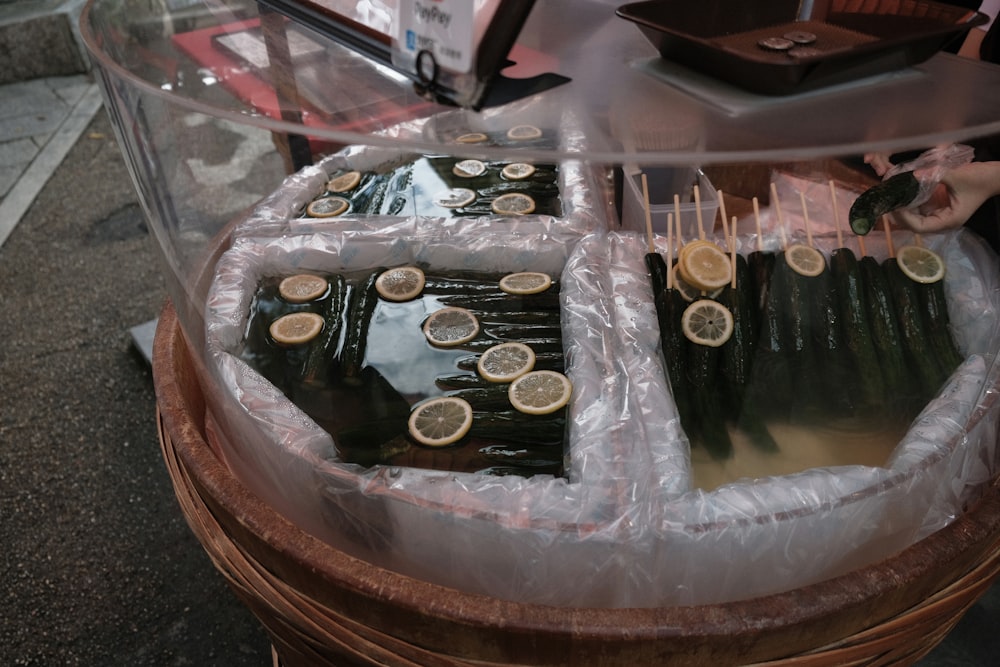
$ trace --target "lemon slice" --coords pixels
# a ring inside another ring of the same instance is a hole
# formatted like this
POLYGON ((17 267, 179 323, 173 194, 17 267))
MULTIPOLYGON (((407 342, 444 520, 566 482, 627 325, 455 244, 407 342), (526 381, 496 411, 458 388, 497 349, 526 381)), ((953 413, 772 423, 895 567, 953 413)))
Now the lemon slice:
POLYGON ((510 180, 522 180, 527 178, 534 174, 536 169, 533 165, 525 163, 512 163, 504 166, 501 172, 502 176, 510 180))
POLYGON ((681 277, 694 288, 704 291, 710 291, 724 287, 731 282, 732 274, 731 258, 720 248, 713 243, 706 242, 679 254, 679 260, 678 264, 681 277))
POLYGON ((283 279, 279 285, 279 293, 282 298, 291 303, 305 303, 319 298, 325 294, 328 288, 328 282, 323 278, 309 274, 297 274, 283 279))
POLYGON ((285 346, 297 346, 308 342, 317 336, 322 329, 324 322, 322 317, 318 314, 306 312, 299 312, 285 315, 272 322, 269 328, 270 336, 279 344, 285 346))
POLYGON ((903 273, 916 282, 926 284, 935 282, 943 279, 945 272, 944 260, 936 252, 920 246, 912 245, 905 245, 897 251, 897 262, 903 273))
POLYGON ((488 136, 484 133, 480 132, 472 132, 461 135, 455 139, 457 143, 466 144, 473 144, 486 142, 488 140, 488 136))
POLYGON ((532 213, 535 209, 535 200, 528 195, 521 193, 510 193, 499 196, 492 202, 492 210, 496 213, 502 215, 522 215, 532 213))
POLYGON ((412 437, 422 444, 435 447, 455 443, 467 434, 472 424, 472 408, 468 402, 458 397, 438 397, 416 405, 411 412, 408 421, 408 430, 412 437))
POLYGON ((421 269, 411 266, 404 266, 389 269, 382 272, 376 280, 375 286, 378 293, 387 300, 398 302, 407 301, 419 296, 425 286, 425 275, 421 269))
POLYGON ((566 376, 558 372, 545 370, 527 372, 514 380, 508 390, 508 397, 514 407, 521 412, 538 415, 551 413, 567 405, 572 393, 572 384, 566 376))
POLYGON ((475 191, 467 188, 454 188, 438 194, 435 198, 435 202, 439 205, 448 208, 460 208, 470 205, 475 201, 477 196, 475 191))
POLYGON ((340 175, 330 180, 327 184, 327 190, 336 193, 343 193, 354 189, 360 183, 361 175, 359 171, 351 171, 340 175))
POLYGON ((709 291, 700 290, 690 285, 680 274, 680 264, 675 264, 673 268, 673 287, 679 291, 683 299, 688 302, 692 302, 703 297, 714 299, 722 293, 722 288, 709 291))
POLYGON ((474 159, 467 159, 459 162, 454 165, 452 170, 455 175, 464 178, 472 178, 482 175, 486 170, 486 166, 482 161, 474 159))
POLYGON ((466 309, 458 307, 449 307, 434 311, 424 324, 423 330, 426 337, 432 344, 444 347, 456 346, 469 341, 476 337, 480 329, 478 320, 472 312, 466 309))
POLYGON ((698 247, 710 245, 715 245, 713 242, 702 239, 696 239, 682 245, 678 253, 678 264, 686 253, 690 252, 698 247))
POLYGON ((536 126, 524 124, 525 125, 518 125, 510 128, 507 133, 507 138, 520 141, 535 139, 542 137, 542 131, 536 126))
POLYGON ((317 217, 332 217, 341 215, 349 209, 349 201, 341 197, 332 196, 316 199, 309 203, 307 207, 307 212, 310 216, 317 217))
POLYGON ((534 352, 528 345, 518 342, 507 342, 490 347, 480 355, 477 366, 480 375, 485 379, 492 382, 510 382, 533 369, 536 358, 534 352))
POLYGON ((826 265, 824 256, 816 249, 810 246, 799 244, 794 244, 787 247, 785 251, 785 259, 791 269, 804 276, 812 277, 819 276, 824 270, 826 265))
POLYGON ((684 311, 681 321, 682 331, 691 342, 711 347, 718 347, 728 341, 733 331, 733 317, 729 310, 718 302, 708 299, 700 299, 691 303, 684 311))
POLYGON ((519 272, 506 275, 500 279, 499 284, 500 289, 509 294, 522 295, 539 293, 548 289, 552 283, 552 279, 548 274, 537 272, 519 272))

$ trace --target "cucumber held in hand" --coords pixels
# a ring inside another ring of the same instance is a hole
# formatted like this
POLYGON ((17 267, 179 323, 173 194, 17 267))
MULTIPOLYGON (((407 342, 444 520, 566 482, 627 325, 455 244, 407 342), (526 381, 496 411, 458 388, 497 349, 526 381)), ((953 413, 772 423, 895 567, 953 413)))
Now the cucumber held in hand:
POLYGON ((892 176, 862 193, 854 202, 849 212, 849 220, 852 230, 859 235, 865 235, 874 227, 880 217, 894 210, 905 207, 913 202, 919 193, 920 184, 913 171, 907 171, 892 176))

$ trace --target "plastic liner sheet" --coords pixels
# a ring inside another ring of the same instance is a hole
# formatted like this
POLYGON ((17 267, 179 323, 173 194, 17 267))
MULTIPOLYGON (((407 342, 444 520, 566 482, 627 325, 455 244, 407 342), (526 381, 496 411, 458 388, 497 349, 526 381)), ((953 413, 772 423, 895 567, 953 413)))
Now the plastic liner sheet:
POLYGON ((261 495, 306 529, 355 555, 424 579, 500 597, 572 604, 624 605, 629 587, 617 583, 628 573, 626 553, 637 545, 623 534, 636 520, 626 499, 638 497, 643 465, 636 441, 623 435, 630 429, 622 395, 614 386, 614 340, 608 337, 611 304, 605 297, 604 274, 588 264, 594 253, 571 254, 574 246, 559 238, 512 235, 494 230, 455 242, 443 241, 436 233, 401 239, 351 233, 297 235, 276 239, 239 239, 220 261, 207 308, 208 353, 224 397, 215 416, 226 462, 261 495), (493 476, 380 466, 366 470, 338 461, 332 438, 238 357, 254 292, 262 277, 301 271, 345 271, 417 262, 438 269, 537 270, 561 276, 562 324, 568 375, 575 386, 569 416, 568 478, 493 476), (597 570, 600 584, 575 593, 579 582, 597 570))
MULTIPOLYGON (((697 604, 721 602, 782 591, 816 582, 883 559, 949 523, 997 472, 996 434, 1000 415, 997 394, 1000 369, 996 367, 1000 306, 995 255, 976 236, 965 231, 924 237, 922 242, 942 255, 947 265, 946 292, 958 346, 967 359, 913 422, 883 467, 848 465, 819 467, 785 475, 737 479, 709 491, 692 487, 690 461, 678 455, 685 444, 674 404, 663 399, 670 386, 649 386, 647 392, 628 392, 642 418, 642 434, 657 465, 648 500, 655 550, 645 565, 658 581, 658 595, 671 604, 697 604)), ((644 305, 631 317, 623 319, 619 330, 635 357, 630 374, 649 356, 662 360, 650 290, 639 302, 644 305)), ((644 237, 612 236, 613 267, 635 294, 650 287, 643 257, 647 247, 644 237)), ((802 218, 787 210, 788 243, 806 241, 802 218)), ((882 260, 889 253, 885 237, 875 232, 866 238, 868 253, 882 260)), ((813 244, 825 254, 840 246, 834 234, 813 234, 813 244)), ((743 236, 738 243, 741 253, 757 247, 756 236, 743 236)), ((911 234, 898 232, 892 236, 896 245, 914 241, 911 234)))
POLYGON ((485 133, 491 136, 501 135, 516 125, 533 125, 544 132, 533 152, 532 142, 506 145, 503 154, 506 161, 553 163, 544 153, 555 147, 568 151, 578 151, 584 144, 585 125, 569 111, 557 112, 529 100, 482 113, 455 110, 398 125, 381 134, 382 139, 411 146, 427 145, 427 151, 401 151, 398 146, 350 146, 288 176, 277 190, 263 199, 235 229, 235 236, 258 236, 333 230, 373 231, 412 234, 432 230, 451 235, 474 231, 484 223, 496 224, 505 223, 515 232, 577 236, 606 229, 613 216, 604 171, 579 161, 568 160, 557 163, 557 184, 561 209, 561 215, 532 214, 505 216, 438 217, 407 212, 396 216, 346 214, 329 218, 306 218, 304 211, 308 203, 323 193, 332 175, 352 170, 384 173, 427 156, 442 155, 442 146, 451 146, 457 158, 497 159, 496 145, 459 144, 455 139, 463 134, 485 133))
MULTIPOLYGON (((790 474, 737 478, 710 490, 696 485, 690 444, 680 424, 662 361, 657 321, 645 264, 646 238, 632 233, 522 233, 508 223, 483 220, 473 233, 447 234, 440 227, 398 222, 380 230, 326 226, 290 233, 282 225, 247 226, 220 260, 207 304, 207 355, 220 392, 213 399, 211 437, 235 473, 266 501, 308 531, 353 555, 420 579, 502 599, 564 606, 649 607, 722 602, 796 588, 882 559, 951 522, 996 472, 1000 373, 996 363, 1000 293, 996 256, 970 232, 928 235, 920 241, 945 257, 950 318, 965 361, 912 423, 883 466, 849 465, 815 467, 790 474), (381 466, 365 469, 338 461, 332 437, 239 358, 253 295, 261 278, 301 271, 348 271, 416 262, 438 269, 537 270, 560 276, 562 329, 569 376, 575 387, 569 415, 567 477, 503 477, 381 466)), ((826 254, 842 243, 818 213, 808 234, 826 254)), ((803 212, 788 204, 783 221, 789 243, 807 240, 803 212)), ((777 246, 777 238, 740 233, 738 250, 777 246)), ((876 232, 866 237, 867 252, 881 259, 889 253, 888 239, 876 232)), ((900 231, 891 238, 896 248, 914 240, 900 231)), ((817 203, 830 192, 823 189, 802 199, 817 203)))

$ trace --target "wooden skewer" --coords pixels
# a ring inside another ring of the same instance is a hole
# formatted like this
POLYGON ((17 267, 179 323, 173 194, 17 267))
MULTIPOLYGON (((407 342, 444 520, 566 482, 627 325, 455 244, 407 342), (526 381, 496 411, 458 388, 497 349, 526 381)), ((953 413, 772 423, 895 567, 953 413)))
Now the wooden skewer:
POLYGON ((924 247, 923 238, 922 240, 922 235, 918 233, 914 233, 913 238, 914 236, 914 244, 919 247, 924 247))
POLYGON ((731 247, 732 242, 730 238, 729 229, 729 224, 727 218, 723 217, 721 220, 722 224, 724 238, 726 245, 727 249, 731 247))
POLYGON ((673 272, 672 268, 673 260, 673 213, 667 213, 667 250, 666 254, 668 271, 667 269, 666 284, 668 289, 673 289, 673 272))
MULTIPOLYGON (((679 217, 674 217, 673 222, 675 229, 675 244, 677 255, 678 264, 679 264, 680 254, 683 246, 683 242, 681 232, 681 226, 679 217)), ((674 270, 677 268, 677 264, 674 264, 668 273, 671 277, 674 277, 674 270)), ((674 285, 676 288, 676 281, 674 285)))
POLYGON ((674 238, 673 221, 673 213, 667 213, 667 244, 666 255, 668 260, 672 262, 673 256, 673 242, 674 238))
MULTIPOLYGON (((855 239, 857 240, 860 254, 863 257, 867 255, 866 245, 862 236, 861 235, 853 234, 853 230, 851 231, 855 239)), ((840 239, 840 227, 839 216, 836 206, 834 208, 835 218, 837 221, 837 225, 838 239, 840 239)), ((840 247, 844 247, 842 243, 841 243, 840 247)), ((831 182, 831 188, 832 186, 832 180, 831 182)))
POLYGON ((833 180, 831 178, 829 184, 831 195, 831 201, 833 218, 837 239, 838 248, 844 247, 842 232, 840 224, 835 185, 833 180))
POLYGON ((731 287, 735 290, 737 285, 736 264, 736 253, 737 225, 737 217, 733 215, 731 223, 731 238, 730 243, 731 265, 732 278, 731 281, 731 287))
POLYGON ((889 220, 887 216, 883 216, 882 219, 884 231, 885 233, 888 251, 888 255, 891 259, 895 257, 895 252, 891 232, 889 220))
MULTIPOLYGON (((729 224, 726 218, 722 218, 723 237, 725 242, 725 249, 730 254, 734 245, 734 239, 731 238, 730 233, 729 224)), ((731 261, 731 273, 735 272, 731 261)))
POLYGON ((675 225, 677 225, 677 247, 678 253, 682 245, 682 241, 680 232, 681 230, 680 226, 681 222, 680 207, 680 201, 679 194, 675 193, 673 199, 674 207, 675 225))
POLYGON ((675 219, 675 227, 677 238, 677 245, 678 261, 680 258, 680 254, 683 248, 684 242, 682 237, 682 233, 681 224, 679 219, 675 219))
POLYGON ((787 241, 784 226, 784 220, 775 184, 772 182, 770 186, 771 194, 777 217, 780 241, 782 250, 785 250, 787 246, 787 241))
POLYGON ((644 171, 641 175, 641 181, 644 200, 644 206, 646 229, 647 233, 648 253, 655 253, 654 236, 652 226, 651 210, 647 175, 644 171))
POLYGON ((807 243, 810 247, 814 247, 811 225, 808 213, 806 201, 804 193, 800 192, 800 199, 805 229, 807 237, 807 243))
POLYGON ((721 189, 717 189, 717 196, 725 234, 726 234, 731 254, 732 287, 735 289, 736 285, 736 257, 737 231, 736 216, 732 216, 732 224, 730 229, 726 230, 727 211, 725 207, 724 194, 721 189))
POLYGON ((676 246, 678 253, 678 257, 680 251, 683 246, 683 239, 681 225, 680 206, 679 201, 679 197, 676 193, 674 196, 674 202, 675 214, 674 221, 676 233, 676 246))
POLYGON ((719 188, 716 192, 719 204, 719 209, 724 229, 724 232, 727 225, 727 214, 724 199, 723 191, 719 188))
POLYGON ((697 225, 699 240, 705 240, 705 234, 703 226, 703 218, 701 208, 700 190, 698 185, 696 183, 693 187, 693 192, 695 203, 697 225))
POLYGON ((763 251, 762 228, 759 207, 759 202, 757 197, 753 197, 752 202, 756 227, 757 243, 757 251, 763 251))
POLYGON ((727 218, 726 208, 724 198, 724 194, 721 189, 717 189, 716 194, 719 204, 720 216, 724 224, 726 222, 727 218))

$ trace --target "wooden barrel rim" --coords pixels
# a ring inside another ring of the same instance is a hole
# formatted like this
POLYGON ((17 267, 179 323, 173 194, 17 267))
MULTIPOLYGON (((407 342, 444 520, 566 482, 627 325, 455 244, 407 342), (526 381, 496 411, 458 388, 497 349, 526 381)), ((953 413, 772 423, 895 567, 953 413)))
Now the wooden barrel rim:
MULTIPOLYGON (((972 508, 943 529, 880 563, 822 582, 778 594, 721 604, 645 609, 565 608, 512 602, 464 592, 410 578, 351 557, 297 528, 245 488, 212 453, 197 423, 200 396, 185 396, 197 383, 196 358, 189 354, 172 306, 168 303, 161 314, 154 347, 154 375, 161 418, 178 456, 205 501, 232 539, 273 569, 276 577, 312 593, 315 601, 349 612, 360 622, 387 633, 431 646, 439 641, 455 655, 478 650, 496 633, 523 646, 513 649, 524 657, 541 650, 547 653, 582 653, 601 651, 640 660, 664 654, 710 652, 725 642, 727 650, 757 661, 819 648, 903 613, 951 587, 985 586, 1000 573, 1000 487, 994 482, 972 508), (413 627, 399 621, 400 612, 413 619, 413 627)), ((500 657, 512 647, 503 647, 495 657, 500 657)))

